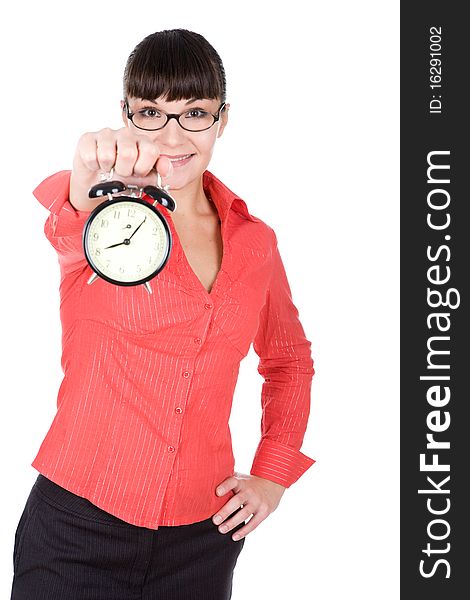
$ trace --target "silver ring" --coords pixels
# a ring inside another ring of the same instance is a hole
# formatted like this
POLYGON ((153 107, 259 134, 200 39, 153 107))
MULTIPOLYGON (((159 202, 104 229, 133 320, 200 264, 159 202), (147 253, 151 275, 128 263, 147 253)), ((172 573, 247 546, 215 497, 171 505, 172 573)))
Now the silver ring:
POLYGON ((109 172, 101 172, 99 173, 100 181, 98 182, 102 183, 111 180, 113 176, 114 172, 114 168, 113 166, 109 172))

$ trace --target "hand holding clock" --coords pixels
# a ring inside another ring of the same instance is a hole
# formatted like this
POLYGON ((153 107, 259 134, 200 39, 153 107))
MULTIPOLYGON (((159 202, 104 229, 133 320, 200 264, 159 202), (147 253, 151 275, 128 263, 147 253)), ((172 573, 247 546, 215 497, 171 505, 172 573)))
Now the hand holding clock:
POLYGON ((79 211, 91 211, 102 202, 102 198, 92 199, 88 197, 88 192, 91 187, 99 182, 99 172, 108 172, 114 167, 114 177, 126 184, 138 185, 140 187, 157 184, 157 171, 163 177, 169 177, 173 169, 170 160, 166 157, 160 157, 160 151, 157 145, 145 134, 138 134, 126 127, 116 130, 105 128, 95 132, 87 132, 80 137, 75 153, 70 183, 70 202, 79 211))

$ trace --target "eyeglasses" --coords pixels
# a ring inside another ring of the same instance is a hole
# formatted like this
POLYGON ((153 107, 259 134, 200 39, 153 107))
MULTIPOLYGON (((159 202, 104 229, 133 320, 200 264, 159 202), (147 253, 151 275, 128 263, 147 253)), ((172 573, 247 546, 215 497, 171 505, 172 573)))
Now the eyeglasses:
POLYGON ((175 118, 180 126, 185 130, 190 131, 202 131, 210 128, 220 119, 220 113, 226 105, 225 101, 221 104, 215 115, 211 113, 198 108, 192 108, 180 114, 169 114, 164 111, 153 106, 149 106, 141 109, 133 113, 129 112, 129 106, 126 100, 123 106, 126 110, 128 119, 138 128, 144 130, 153 131, 161 129, 166 126, 170 119, 175 118))

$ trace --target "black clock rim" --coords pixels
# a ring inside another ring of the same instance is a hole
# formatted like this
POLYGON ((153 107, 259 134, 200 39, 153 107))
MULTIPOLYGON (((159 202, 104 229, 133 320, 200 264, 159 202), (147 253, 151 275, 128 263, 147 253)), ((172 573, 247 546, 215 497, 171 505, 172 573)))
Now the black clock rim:
POLYGON ((93 272, 106 281, 112 284, 127 287, 132 287, 144 284, 154 278, 163 270, 169 259, 173 245, 171 230, 165 218, 153 205, 146 201, 139 198, 135 198, 127 196, 121 196, 111 200, 107 200, 99 205, 92 211, 88 217, 82 232, 82 243, 86 260, 93 272), (89 256, 87 240, 87 234, 92 223, 98 214, 110 205, 116 204, 130 201, 142 205, 155 213, 158 217, 163 225, 168 237, 168 245, 166 255, 163 261, 159 267, 149 275, 139 281, 125 282, 119 281, 112 278, 101 272, 94 264, 92 260, 89 256))

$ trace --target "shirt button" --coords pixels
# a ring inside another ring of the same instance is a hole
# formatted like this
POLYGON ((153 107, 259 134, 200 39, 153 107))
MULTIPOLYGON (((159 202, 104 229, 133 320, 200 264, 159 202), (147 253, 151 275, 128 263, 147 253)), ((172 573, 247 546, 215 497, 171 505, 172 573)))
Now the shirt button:
POLYGON ((213 305, 209 303, 207 303, 204 305, 205 309, 209 310, 210 309, 214 306, 213 305))
POLYGON ((177 414, 181 414, 183 411, 184 410, 180 407, 176 407, 175 410, 175 411, 177 414))
POLYGON ((175 450, 176 449, 172 446, 168 446, 167 450, 169 451, 167 452, 174 452, 175 450))
POLYGON ((183 377, 187 378, 190 377, 190 373, 187 371, 186 371, 182 373, 183 377))
POLYGON ((202 341, 201 338, 197 337, 195 339, 194 337, 194 342, 197 344, 201 344, 202 341))

